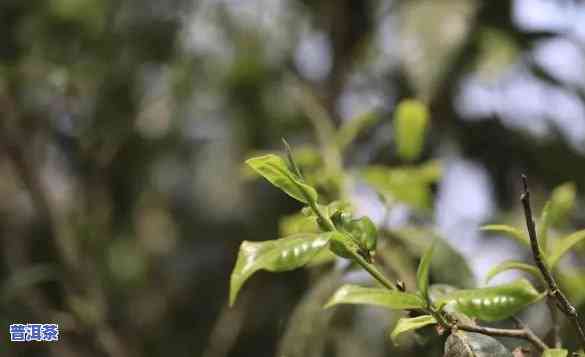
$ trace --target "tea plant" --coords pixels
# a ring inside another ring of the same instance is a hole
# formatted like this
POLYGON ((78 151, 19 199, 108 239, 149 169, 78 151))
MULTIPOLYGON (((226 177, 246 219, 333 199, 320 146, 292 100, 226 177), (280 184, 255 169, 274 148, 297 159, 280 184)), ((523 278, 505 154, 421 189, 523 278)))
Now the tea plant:
MULTIPOLYGON (((342 183, 347 177, 341 168, 340 161, 329 166, 329 171, 320 165, 314 166, 312 176, 305 176, 301 168, 307 163, 306 156, 316 156, 312 149, 305 149, 304 156, 298 163, 285 140, 286 159, 275 154, 267 154, 247 159, 246 164, 272 184, 306 206, 297 214, 288 218, 280 230, 290 234, 275 240, 260 242, 242 242, 231 278, 229 299, 232 306, 244 283, 259 270, 278 272, 322 264, 338 258, 347 259, 364 270, 378 283, 378 287, 347 285, 340 287, 325 304, 323 308, 330 308, 340 304, 368 304, 392 310, 408 311, 408 317, 399 318, 389 336, 395 344, 403 333, 434 325, 438 334, 449 334, 445 344, 445 356, 512 356, 511 352, 494 337, 511 337, 529 342, 533 353, 551 357, 568 356, 568 350, 563 348, 559 333, 560 324, 557 308, 571 320, 583 344, 585 336, 576 310, 559 288, 553 274, 559 261, 568 251, 585 238, 585 231, 579 231, 554 242, 548 239, 549 227, 564 218, 574 203, 574 186, 565 185, 556 190, 543 211, 537 236, 530 203, 530 196, 525 176, 522 198, 528 233, 508 225, 487 225, 482 230, 500 233, 512 238, 531 249, 536 265, 515 261, 508 261, 494 267, 488 274, 488 279, 506 270, 517 269, 528 273, 540 282, 538 289, 525 279, 490 287, 462 289, 429 284, 429 273, 436 246, 445 246, 445 242, 436 237, 421 256, 416 273, 416 289, 408 289, 402 280, 390 280, 379 266, 376 253, 380 236, 398 235, 404 240, 410 239, 408 235, 377 228, 369 217, 356 217, 346 200, 332 200, 327 202, 320 196, 318 187, 342 197, 342 183), (553 344, 549 345, 513 316, 530 305, 538 303, 545 299, 552 315, 553 344), (516 319, 519 328, 508 329, 483 326, 478 321, 492 322, 510 319, 516 319)), ((438 163, 427 163, 422 165, 391 168, 375 166, 361 169, 362 178, 376 188, 385 202, 406 202, 416 209, 424 210, 429 194, 429 186, 438 176, 438 163)), ((415 101, 407 101, 400 104, 395 121, 395 128, 398 153, 405 161, 410 161, 420 156, 428 116, 424 105, 415 101)), ((338 159, 344 148, 360 130, 359 126, 373 119, 365 117, 351 128, 345 127, 338 132, 327 133, 338 139, 329 154, 338 159)), ((516 356, 524 355, 527 351, 520 348, 514 351, 516 356)))

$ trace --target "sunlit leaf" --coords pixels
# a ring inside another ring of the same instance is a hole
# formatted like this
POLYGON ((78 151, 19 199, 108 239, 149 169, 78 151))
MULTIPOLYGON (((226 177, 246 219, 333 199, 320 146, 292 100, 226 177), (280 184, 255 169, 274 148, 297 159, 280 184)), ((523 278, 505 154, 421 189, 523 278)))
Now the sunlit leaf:
POLYGON ((361 115, 357 117, 350 120, 342 126, 337 133, 336 138, 337 143, 340 149, 344 149, 346 147, 364 130, 372 126, 378 122, 382 117, 375 112, 370 112, 361 115))
POLYGON ((513 357, 512 353, 508 350, 499 341, 492 337, 477 333, 458 331, 449 336, 445 344, 445 352, 443 357, 513 357))
POLYGON ((490 269, 486 276, 486 282, 488 282, 494 277, 500 273, 505 271, 512 270, 520 270, 530 274, 534 277, 542 281, 542 276, 538 268, 532 265, 523 262, 512 260, 507 260, 497 265, 490 269))
POLYGON ((414 330, 433 324, 437 323, 436 319, 430 315, 423 315, 418 317, 410 318, 403 318, 399 319, 396 325, 392 331, 390 335, 391 340, 395 343, 398 336, 406 332, 414 330))
POLYGON ((246 160, 246 163, 275 186, 281 189, 292 197, 304 203, 316 202, 318 197, 316 190, 312 187, 306 184, 296 175, 290 171, 285 161, 277 155, 269 154, 260 157, 256 157, 246 160))
POLYGON ((549 254, 548 263, 550 267, 555 267, 562 257, 572 248, 579 243, 585 239, 585 230, 580 230, 569 235, 565 237, 558 241, 549 254))
POLYGON ((329 238, 329 234, 301 234, 279 239, 261 242, 253 242, 245 241, 241 244, 240 249, 234 270, 232 271, 230 285, 230 305, 233 305, 240 289, 250 276, 260 270, 265 270, 273 272, 278 272, 292 270, 303 266, 310 262, 320 252, 327 249, 327 245, 329 238))
POLYGON ((481 227, 482 231, 498 233, 515 240, 529 247, 530 243, 528 236, 518 229, 514 227, 507 225, 497 225, 486 225, 481 227))
POLYGON ((418 100, 412 99, 407 99, 400 102, 395 110, 394 121, 395 137, 397 145, 397 150, 399 155, 402 159, 411 161, 417 159, 422 151, 424 144, 425 134, 429 118, 429 112, 425 104, 418 100))
POLYGON ((443 296, 438 299, 437 304, 443 304, 452 306, 457 310, 471 317, 475 317, 487 321, 493 321, 505 319, 513 315, 527 306, 537 301, 544 295, 539 293, 526 279, 520 279, 512 283, 504 284, 498 286, 474 289, 459 290, 443 296))
POLYGON ((427 250, 421 259, 417 271, 417 287, 418 291, 425 300, 429 300, 428 292, 429 278, 429 269, 432 258, 434 247, 433 243, 427 250))
POLYGON ((364 304, 380 306, 390 309, 404 309, 423 308, 425 304, 424 300, 414 294, 380 288, 371 288, 352 285, 346 285, 338 289, 325 306, 326 308, 340 304, 364 304))
POLYGON ((562 349, 548 349, 543 352, 542 357, 567 357, 568 355, 568 350, 562 349))

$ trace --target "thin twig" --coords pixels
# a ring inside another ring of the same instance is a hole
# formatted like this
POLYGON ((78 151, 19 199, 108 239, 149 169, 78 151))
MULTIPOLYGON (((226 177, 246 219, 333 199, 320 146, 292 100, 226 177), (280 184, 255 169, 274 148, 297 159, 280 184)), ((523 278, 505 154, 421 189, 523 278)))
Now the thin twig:
POLYGON ((543 351, 549 348, 544 342, 529 329, 525 327, 521 329, 504 329, 487 327, 475 326, 463 324, 457 324, 456 327, 457 329, 466 331, 471 332, 481 333, 487 335, 505 337, 509 337, 527 340, 535 346, 539 351, 543 351))
POLYGON ((544 278, 548 288, 548 294, 556 300, 557 306, 572 322, 577 330, 581 341, 581 345, 585 348, 585 335, 584 328, 578 317, 577 311, 564 294, 559 288, 551 272, 545 262, 537 237, 530 202, 530 193, 528 189, 527 177, 523 174, 522 177, 524 191, 521 197, 521 201, 523 205, 527 227, 534 259, 536 264, 544 278))

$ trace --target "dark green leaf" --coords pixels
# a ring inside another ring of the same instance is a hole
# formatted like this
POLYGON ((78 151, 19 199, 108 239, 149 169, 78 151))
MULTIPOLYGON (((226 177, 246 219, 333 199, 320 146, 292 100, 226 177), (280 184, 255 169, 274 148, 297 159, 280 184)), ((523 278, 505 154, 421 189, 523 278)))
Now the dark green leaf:
POLYGON ((398 291, 379 288, 370 288, 352 285, 345 285, 337 291, 325 306, 327 308, 339 304, 366 304, 379 306, 391 309, 403 309, 424 308, 425 302, 418 295, 398 291))
POLYGON ((504 284, 498 286, 475 289, 460 290, 443 296, 438 299, 437 304, 452 306, 457 310, 469 316, 481 319, 487 321, 492 321, 501 320, 510 317, 524 308, 542 298, 544 294, 539 294, 531 284, 526 279, 520 279, 512 283, 504 284))
POLYGON ((420 295, 427 301, 429 301, 428 291, 429 279, 429 269, 432 258, 434 248, 435 244, 433 243, 427 250, 422 257, 417 270, 417 288, 420 295))
POLYGON ((406 99, 399 103, 395 112, 394 119, 395 138, 397 145, 397 150, 400 157, 405 160, 414 160, 418 158, 423 148, 429 113, 425 104, 420 101, 412 99, 406 99))
POLYGON ((501 263, 493 267, 487 274, 486 278, 486 282, 488 282, 495 276, 502 272, 509 270, 520 270, 526 272, 530 274, 534 277, 542 281, 542 275, 538 269, 538 268, 534 266, 520 261, 509 260, 501 263))
POLYGON ((273 272, 280 272, 295 269, 306 265, 322 251, 327 249, 327 244, 329 240, 329 234, 301 234, 280 239, 261 242, 254 242, 244 241, 241 245, 236 264, 231 274, 230 289, 230 305, 233 305, 240 289, 249 277, 259 270, 265 270, 273 272))
POLYGON ((554 268, 563 256, 572 248, 579 243, 585 239, 585 230, 580 230, 569 235, 561 239, 553 248, 548 256, 547 262, 551 268, 554 268))
POLYGON ((390 335, 391 340, 395 343, 398 336, 406 332, 414 330, 433 324, 437 323, 436 319, 430 315, 423 315, 418 317, 410 318, 403 318, 399 319, 396 325, 390 335))
POLYGON ((247 164, 264 177, 275 186, 281 189, 292 197, 304 203, 308 204, 311 202, 316 203, 318 196, 316 190, 312 187, 304 183, 297 175, 290 171, 283 159, 278 156, 271 154, 270 154, 259 157, 251 158, 246 161, 247 164))
POLYGON ((513 239, 529 247, 530 243, 528 236, 518 229, 514 227, 507 225, 486 225, 481 227, 481 231, 493 232, 498 233, 513 239))

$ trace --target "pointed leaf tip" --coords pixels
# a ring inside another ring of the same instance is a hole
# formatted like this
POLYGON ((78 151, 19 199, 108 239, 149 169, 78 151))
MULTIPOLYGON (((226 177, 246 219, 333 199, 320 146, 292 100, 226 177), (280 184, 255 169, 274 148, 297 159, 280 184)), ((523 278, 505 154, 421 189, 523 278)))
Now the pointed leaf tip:
POLYGON ((279 188, 292 197, 305 204, 316 203, 318 198, 318 194, 314 188, 302 181, 300 177, 289 169, 285 161, 279 156, 272 154, 256 157, 246 160, 246 164, 256 171, 275 186, 279 188))

